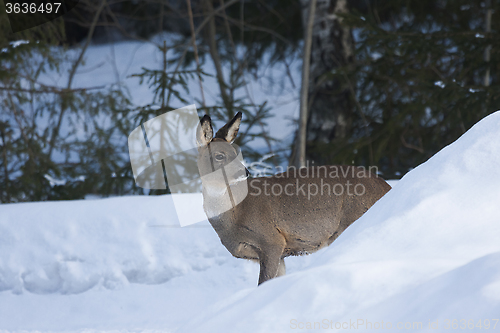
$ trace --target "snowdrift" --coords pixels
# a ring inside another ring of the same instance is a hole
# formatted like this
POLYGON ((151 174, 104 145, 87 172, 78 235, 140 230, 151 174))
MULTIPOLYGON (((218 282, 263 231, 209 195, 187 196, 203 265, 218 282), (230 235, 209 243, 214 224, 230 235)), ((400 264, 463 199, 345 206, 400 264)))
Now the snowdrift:
MULTIPOLYGON (((179 229, 170 197, 127 197, 96 200, 0 205, 0 332, 28 330, 47 331, 94 331, 231 332, 261 332, 320 331, 327 329, 355 329, 410 328, 416 331, 443 331, 455 324, 493 329, 500 314, 500 111, 482 120, 458 140, 409 173, 362 217, 351 226, 329 247, 313 255, 287 259, 288 275, 265 283, 257 288, 258 264, 231 257, 207 222, 179 229)), ((193 199, 186 196, 187 205, 193 199)))

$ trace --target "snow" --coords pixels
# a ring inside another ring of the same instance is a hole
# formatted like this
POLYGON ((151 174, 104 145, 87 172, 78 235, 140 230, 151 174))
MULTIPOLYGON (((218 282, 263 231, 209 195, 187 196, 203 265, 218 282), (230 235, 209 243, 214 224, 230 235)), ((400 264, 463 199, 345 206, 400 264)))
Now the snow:
POLYGON ((99 200, 10 204, 0 206, 0 299, 0 330, 74 330, 87 328, 98 329, 128 329, 136 327, 162 329, 175 327, 195 314, 211 302, 226 297, 239 290, 256 284, 258 272, 257 264, 233 258, 224 248, 207 221, 191 227, 180 228, 170 196, 132 196, 99 200), (225 266, 222 276, 220 266, 225 266))
POLYGON ((434 85, 439 87, 441 88, 445 88, 446 84, 445 86, 444 82, 440 81, 436 81, 435 83, 434 81, 434 85))

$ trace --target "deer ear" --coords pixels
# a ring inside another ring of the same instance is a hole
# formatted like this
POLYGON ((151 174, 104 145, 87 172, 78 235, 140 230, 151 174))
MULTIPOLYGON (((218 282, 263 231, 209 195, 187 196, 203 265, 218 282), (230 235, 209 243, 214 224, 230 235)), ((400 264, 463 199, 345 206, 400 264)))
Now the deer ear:
POLYGON ((236 137, 240 126, 242 117, 242 113, 238 112, 231 121, 230 121, 224 126, 218 130, 215 136, 216 138, 220 138, 225 140, 230 143, 235 140, 236 137))
POLYGON ((200 147, 205 146, 209 144, 213 137, 213 131, 211 119, 208 115, 205 115, 200 121, 200 125, 197 130, 196 139, 199 148, 200 147))

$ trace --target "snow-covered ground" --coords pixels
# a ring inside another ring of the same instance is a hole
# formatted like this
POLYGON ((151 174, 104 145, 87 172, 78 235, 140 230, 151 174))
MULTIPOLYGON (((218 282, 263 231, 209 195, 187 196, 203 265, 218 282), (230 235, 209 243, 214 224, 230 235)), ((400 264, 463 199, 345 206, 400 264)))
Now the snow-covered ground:
POLYGON ((186 321, 212 301, 230 296, 236 291, 254 285, 259 269, 250 263, 232 258, 220 244, 216 234, 207 223, 180 229, 169 196, 151 197, 139 196, 98 200, 1 205, 0 211, 0 291, 0 328, 11 330, 75 330, 83 328, 116 329, 152 328, 169 330, 186 321), (226 274, 221 274, 220 266, 225 266, 226 274))
POLYGON ((111 331, 116 332, 260 332, 318 331, 340 329, 392 329, 441 332, 464 328, 470 331, 500 331, 500 130, 500 111, 484 119, 454 143, 409 173, 362 217, 350 227, 329 247, 309 256, 287 258, 288 274, 257 287, 258 267, 255 263, 231 257, 207 222, 180 229, 169 196, 149 197, 127 197, 97 200, 0 205, 0 331, 81 332, 111 331))

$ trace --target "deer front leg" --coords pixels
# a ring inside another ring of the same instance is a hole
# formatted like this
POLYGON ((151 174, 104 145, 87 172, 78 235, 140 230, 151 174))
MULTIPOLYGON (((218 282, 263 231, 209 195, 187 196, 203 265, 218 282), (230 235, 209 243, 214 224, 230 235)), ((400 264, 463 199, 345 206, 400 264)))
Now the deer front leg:
POLYGON ((286 275, 286 268, 283 256, 280 260, 279 266, 278 268, 278 272, 276 277, 278 277, 286 275))
POLYGON ((262 249, 259 254, 260 268, 260 272, 258 285, 271 279, 278 276, 284 275, 284 267, 285 268, 283 259, 281 257, 283 253, 283 248, 279 246, 273 246, 262 249), (282 265, 279 264, 283 261, 282 265), (283 274, 278 274, 282 272, 283 274))

